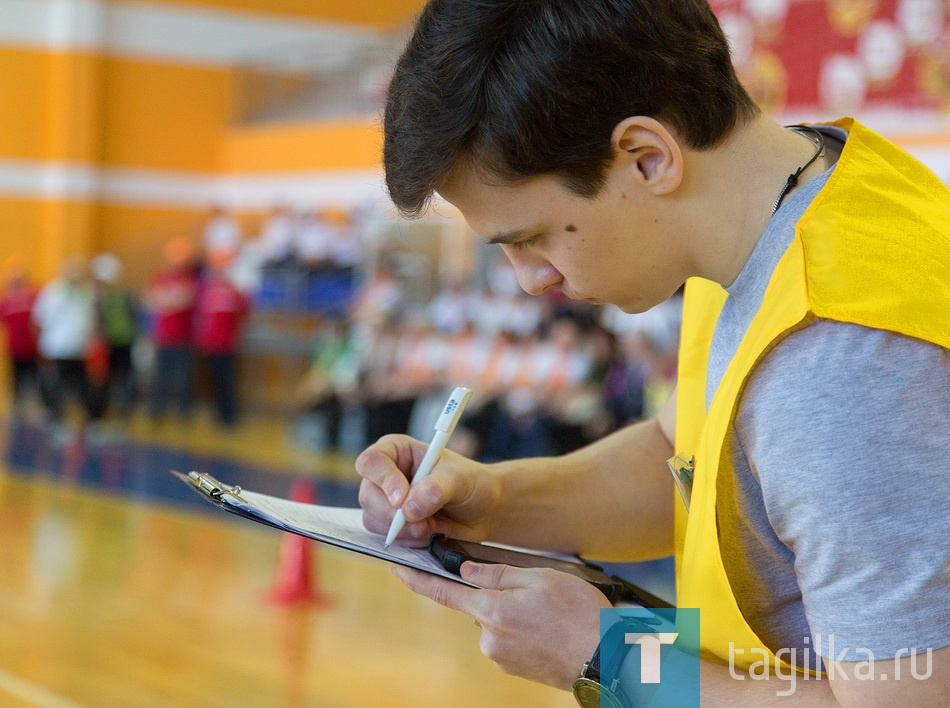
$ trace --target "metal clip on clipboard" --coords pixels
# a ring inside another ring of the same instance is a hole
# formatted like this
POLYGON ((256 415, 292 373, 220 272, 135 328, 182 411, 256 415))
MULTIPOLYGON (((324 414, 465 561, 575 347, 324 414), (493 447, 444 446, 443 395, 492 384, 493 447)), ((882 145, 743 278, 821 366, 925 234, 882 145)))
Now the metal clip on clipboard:
POLYGON ((218 502, 222 502, 222 496, 226 494, 232 496, 241 501, 243 501, 240 496, 242 490, 240 486, 229 486, 222 483, 217 480, 209 474, 192 471, 185 475, 176 471, 173 473, 191 485, 200 493, 210 498, 214 501, 218 502))
POLYGON ((179 478, 200 496, 212 504, 233 514, 282 530, 291 530, 287 526, 267 517, 241 496, 242 488, 237 485, 229 486, 219 481, 209 474, 201 472, 191 471, 187 475, 171 469, 172 474, 179 478))
MULTIPOLYGON (((298 529, 286 521, 269 514, 247 499, 241 496, 242 488, 237 485, 229 486, 219 481, 208 473, 192 471, 187 474, 172 470, 170 471, 201 497, 215 506, 238 516, 284 531, 300 533, 298 529)), ((303 535, 314 538, 305 533, 303 535)))

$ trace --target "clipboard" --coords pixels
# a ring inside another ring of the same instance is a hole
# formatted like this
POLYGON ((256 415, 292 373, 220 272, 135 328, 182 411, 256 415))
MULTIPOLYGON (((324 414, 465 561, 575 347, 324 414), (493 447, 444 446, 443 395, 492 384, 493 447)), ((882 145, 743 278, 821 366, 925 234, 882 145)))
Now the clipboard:
POLYGON ((186 474, 171 469, 173 474, 211 504, 228 512, 249 520, 333 546, 444 577, 471 587, 478 587, 447 571, 425 548, 412 548, 396 545, 384 548, 384 537, 367 531, 362 525, 362 510, 309 504, 258 493, 222 483, 207 473, 192 471, 186 474))
MULTIPOLYGON (((333 546, 433 574, 473 588, 479 587, 466 581, 446 567, 428 548, 412 548, 396 545, 384 546, 384 535, 371 533, 362 526, 362 509, 325 506, 294 501, 242 489, 238 486, 225 485, 207 473, 191 471, 187 475, 171 469, 173 474, 208 502, 228 512, 249 520, 333 546)), ((617 587, 611 602, 631 603, 636 606, 653 607, 674 607, 667 602, 616 576, 609 579, 617 587)), ((512 551, 562 563, 567 562, 587 568, 599 568, 576 556, 543 552, 501 544, 487 543, 469 545, 494 548, 499 551, 512 551)))

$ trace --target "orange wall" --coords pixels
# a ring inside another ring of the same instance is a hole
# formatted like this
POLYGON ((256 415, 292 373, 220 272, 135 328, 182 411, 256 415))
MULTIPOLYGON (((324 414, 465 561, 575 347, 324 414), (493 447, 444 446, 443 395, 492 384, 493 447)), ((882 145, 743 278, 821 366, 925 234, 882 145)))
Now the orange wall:
POLYGON ((38 251, 36 247, 37 235, 42 232, 44 216, 44 202, 37 200, 0 197, 0 222, 3 226, 3 238, 0 238, 0 262, 15 254, 26 258, 28 269, 33 277, 39 278, 43 275, 38 251))
MULTIPOLYGON (((392 27, 407 23, 417 14, 425 3, 421 0, 329 0, 165 0, 165 4, 199 6, 220 9, 250 12, 260 12, 316 19, 367 24, 382 27, 392 27)), ((136 0, 118 0, 122 2, 133 2, 136 0)))
POLYGON ((0 158, 88 162, 98 160, 102 142, 102 59, 90 54, 46 52, 0 46, 0 127, 0 158))
MULTIPOLYGON (((44 162, 92 164, 98 161, 102 144, 101 95, 101 61, 98 57, 81 53, 41 52, 8 47, 0 49, 0 74, 5 78, 0 84, 0 159, 31 161, 31 171, 41 170, 44 162)), ((54 274, 65 256, 87 254, 94 245, 94 235, 98 228, 98 205, 66 198, 50 199, 41 194, 25 198, 12 193, 0 197, 0 228, 4 234, 0 254, 18 253, 25 257, 33 277, 44 279, 54 274)))
POLYGON ((232 77, 228 70, 111 58, 105 61, 105 97, 104 130, 107 137, 103 159, 105 165, 208 172, 216 170, 220 163, 220 146, 230 118, 232 94, 232 77))
POLYGON ((173 236, 182 235, 191 237, 196 245, 200 242, 200 234, 207 212, 200 209, 152 208, 140 206, 127 206, 106 204, 101 207, 101 224, 97 239, 96 250, 114 253, 126 266, 125 278, 131 286, 140 287, 146 283, 162 261, 162 250, 166 241, 173 236))
POLYGON ((80 254, 88 254, 94 246, 92 236, 99 228, 99 206, 88 202, 54 201, 35 199, 0 197, 0 221, 4 235, 0 242, 0 260, 14 254, 24 257, 31 276, 43 281, 55 274, 60 263, 64 257, 80 254))
POLYGON ((3 78, 0 85, 0 157, 16 159, 42 159, 45 155, 46 128, 45 120, 47 93, 46 87, 49 71, 50 55, 45 52, 0 47, 0 74, 3 78))
POLYGON ((81 163, 98 162, 101 156, 105 134, 103 122, 103 59, 99 56, 75 52, 55 52, 48 55, 49 68, 45 112, 46 142, 44 155, 47 159, 81 163))
MULTIPOLYGON (((175 172, 205 180, 222 173, 304 172, 379 168, 381 138, 374 120, 240 129, 231 127, 235 83, 230 68, 72 51, 0 45, 0 159, 30 161, 33 174, 64 165, 88 182, 101 167, 153 171, 162 179, 174 178, 175 172)), ((90 256, 105 249, 123 257, 134 282, 145 282, 167 237, 182 232, 193 234, 197 241, 207 212, 199 207, 159 208, 150 206, 104 203, 92 189, 79 202, 70 197, 49 198, 42 193, 23 199, 15 192, 0 195, 0 259, 16 251, 27 256, 34 276, 48 279, 65 256, 90 256)), ((374 0, 356 3, 346 0, 161 0, 156 5, 181 6, 368 24, 382 28, 408 23, 422 5, 421 0, 374 0)), ((256 234, 263 214, 249 211, 239 215, 246 234, 256 234)))
POLYGON ((100 224, 100 206, 93 202, 63 201, 43 201, 43 222, 40 234, 41 242, 37 251, 41 272, 51 275, 57 271, 64 258, 91 255, 95 248, 96 237, 100 224))
POLYGON ((344 122, 289 124, 248 128, 234 128, 229 131, 224 142, 222 167, 224 171, 249 173, 379 168, 381 164, 382 133, 379 124, 374 120, 363 119, 344 122))
MULTIPOLYGON (((300 124, 227 129, 232 80, 226 71, 108 58, 104 63, 103 164, 114 167, 191 171, 204 175, 219 173, 256 173, 379 168, 382 136, 374 120, 317 124, 300 124)), ((128 278, 136 286, 145 283, 160 258, 162 243, 178 233, 190 234, 198 244, 207 211, 200 208, 164 208, 100 203, 84 222, 92 231, 89 243, 69 237, 56 252, 40 260, 39 270, 50 274, 66 248, 87 256, 99 251, 112 251, 126 263, 128 278)), ((245 235, 257 233, 263 213, 249 212, 240 214, 245 235)), ((52 225, 48 217, 39 226, 49 229, 52 225)), ((7 221, 0 212, 0 222, 7 221)))

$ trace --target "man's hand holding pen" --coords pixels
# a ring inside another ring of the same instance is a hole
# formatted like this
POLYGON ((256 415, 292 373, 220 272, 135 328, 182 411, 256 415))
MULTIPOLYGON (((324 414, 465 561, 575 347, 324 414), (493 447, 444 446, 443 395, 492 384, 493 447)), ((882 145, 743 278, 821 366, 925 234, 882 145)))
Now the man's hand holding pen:
POLYGON ((371 532, 386 535, 397 509, 402 508, 407 522, 399 538, 403 544, 424 547, 433 533, 444 533, 447 537, 479 542, 488 538, 492 516, 500 498, 500 481, 487 470, 487 466, 462 457, 448 450, 443 452, 438 463, 427 477, 414 486, 409 484, 427 449, 426 444, 404 435, 387 435, 360 453, 355 466, 362 479, 358 499, 363 510, 364 526, 371 532))
MULTIPOLYGON (((394 573, 412 590, 450 608, 470 615, 481 627, 480 648, 502 671, 567 690, 584 662, 591 656, 599 637, 599 608, 611 606, 602 593, 590 584, 572 575, 547 569, 530 569, 466 562, 462 567, 462 578, 484 589, 478 589, 395 565, 394 573)), ((359 497, 366 529, 386 535, 397 508, 403 508, 407 522, 398 540, 404 544, 425 547, 432 533, 442 533, 451 538, 479 542, 488 539, 504 504, 501 477, 493 473, 491 466, 468 459, 446 450, 428 476, 416 485, 409 484, 426 451, 427 445, 404 435, 387 435, 368 448, 357 458, 356 467, 362 479, 359 497)))
MULTIPOLYGON (((566 689, 596 645, 598 637, 599 608, 611 606, 602 593, 582 579, 548 569, 523 569, 502 564, 463 563, 461 576, 480 590, 428 574, 394 566, 394 572, 408 588, 448 607, 470 615, 481 628, 481 651, 505 672, 566 689), (581 609, 584 621, 577 621, 576 610, 581 609)), ((360 455, 355 465, 362 478, 359 497, 367 530, 387 535, 386 546, 398 537, 406 544, 426 546, 432 533, 442 533, 450 538, 479 542, 488 539, 506 505, 501 474, 493 474, 491 467, 451 453, 444 448, 472 392, 462 386, 453 392, 435 426, 435 437, 428 446, 404 435, 386 435, 360 455)))

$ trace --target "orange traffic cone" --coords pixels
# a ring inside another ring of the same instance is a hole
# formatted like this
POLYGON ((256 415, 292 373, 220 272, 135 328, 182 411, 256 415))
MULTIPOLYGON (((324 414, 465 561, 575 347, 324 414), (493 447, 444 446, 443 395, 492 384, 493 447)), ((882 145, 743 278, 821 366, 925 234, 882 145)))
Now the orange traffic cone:
MULTIPOLYGON (((312 568, 311 552, 313 544, 311 540, 299 535, 285 532, 282 539, 279 556, 276 582, 266 598, 269 603, 281 605, 315 605, 325 607, 332 604, 331 598, 317 589, 312 568)), ((289 498, 294 501, 309 503, 315 503, 316 494, 313 485, 307 481, 299 480, 292 484, 289 498)))

